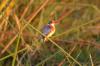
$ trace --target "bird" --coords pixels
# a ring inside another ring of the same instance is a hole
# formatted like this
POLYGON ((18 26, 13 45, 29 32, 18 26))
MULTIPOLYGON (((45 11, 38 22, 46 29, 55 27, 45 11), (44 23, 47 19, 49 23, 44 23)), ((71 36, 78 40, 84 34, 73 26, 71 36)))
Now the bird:
POLYGON ((55 33, 56 27, 55 29, 55 24, 58 23, 54 20, 50 20, 52 21, 49 21, 49 23, 43 27, 42 32, 44 36, 43 35, 43 40, 44 42, 48 40, 46 39, 50 37, 55 33))

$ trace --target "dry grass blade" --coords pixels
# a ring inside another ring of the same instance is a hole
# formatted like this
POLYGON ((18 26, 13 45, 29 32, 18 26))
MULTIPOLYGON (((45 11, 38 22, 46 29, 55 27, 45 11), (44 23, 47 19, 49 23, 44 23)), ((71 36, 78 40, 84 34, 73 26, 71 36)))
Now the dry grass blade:
MULTIPOLYGON (((14 55, 14 53, 11 54, 6 56, 2 58, 0 58, 0 61, 2 61, 14 55)), ((22 52, 26 50, 28 48, 24 48, 20 50, 17 52, 17 54, 22 52)))
POLYGON ((14 36, 11 40, 4 48, 1 52, 0 55, 2 55, 10 46, 15 40, 17 38, 17 34, 16 36, 14 36))
MULTIPOLYGON (((69 54, 71 55, 74 51, 75 50, 77 45, 73 46, 74 47, 70 50, 69 54)), ((62 66, 64 63, 66 59, 63 59, 58 65, 58 66, 62 66)), ((68 56, 67 59, 69 60, 68 56)), ((70 60, 69 63, 71 63, 70 60)))
POLYGON ((59 51, 56 52, 52 55, 42 61, 35 66, 39 66, 43 63, 44 63, 55 56, 57 54, 61 52, 59 51))
MULTIPOLYGON (((12 12, 13 8, 15 5, 15 0, 12 0, 9 4, 9 5, 5 10, 5 12, 3 16, 3 19, 0 25, 0 30, 2 30, 2 27, 5 23, 7 26, 8 20, 8 19, 10 15, 12 12)), ((8 3, 4 0, 6 2, 4 4, 6 3, 8 3)), ((3 5, 3 6, 4 6, 4 5, 3 5)))
POLYGON ((8 22, 8 17, 7 17, 3 18, 3 19, 0 25, 0 30, 6 30, 6 27, 8 23, 7 20, 8 22))
POLYGON ((15 0, 12 0, 7 8, 6 7, 5 13, 6 17, 10 17, 9 16, 11 13, 15 5, 16 0, 15 2, 15 0))
POLYGON ((12 66, 15 66, 15 61, 17 56, 19 44, 20 40, 20 36, 18 36, 17 41, 16 47, 15 48, 15 52, 13 57, 12 66))
MULTIPOLYGON (((0 43, 0 47, 4 48, 5 47, 4 44, 0 43)), ((6 51, 9 53, 11 53, 9 49, 6 51)))
MULTIPOLYGON (((4 42, 6 41, 4 40, 7 40, 9 34, 9 36, 12 35, 13 37, 14 33, 9 31, 5 33, 4 32, 0 32, 0 33, 2 36, 1 35, 0 42, 0 47, 5 48, 4 42), (3 34, 4 35, 2 35, 2 34, 3 34)), ((8 51, 6 52, 11 53, 9 49, 6 50, 8 51)))
POLYGON ((29 8, 33 2, 35 0, 30 0, 30 1, 26 7, 25 7, 24 11, 21 16, 20 20, 22 20, 27 12, 29 8))
POLYGON ((89 57, 90 55, 91 66, 94 66, 93 60, 90 52, 89 57))
POLYGON ((4 29, 3 28, 2 26, 4 25, 5 21, 4 19, 0 24, 0 30, 4 29))
POLYGON ((58 22, 60 22, 62 20, 67 16, 71 14, 75 9, 72 9, 67 12, 65 9, 65 12, 62 13, 62 14, 57 21, 58 22))
POLYGON ((20 32, 21 26, 21 24, 17 15, 15 14, 14 13, 14 18, 16 22, 17 26, 20 32))
POLYGON ((28 22, 30 23, 36 16, 44 7, 48 4, 49 0, 47 0, 40 6, 42 7, 38 8, 39 9, 35 11, 35 14, 34 11, 31 15, 31 19, 29 15, 29 18, 28 22))
POLYGON ((9 1, 10 0, 2 0, 2 2, 0 6, 0 13, 2 11, 5 6, 6 6, 9 1))
POLYGON ((58 65, 58 66, 62 66, 64 64, 65 60, 65 59, 61 61, 58 65))

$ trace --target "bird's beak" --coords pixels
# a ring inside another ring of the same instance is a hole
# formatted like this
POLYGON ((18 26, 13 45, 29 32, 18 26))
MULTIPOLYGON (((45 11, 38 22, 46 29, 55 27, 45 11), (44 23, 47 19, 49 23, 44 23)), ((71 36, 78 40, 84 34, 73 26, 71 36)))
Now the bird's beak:
POLYGON ((58 24, 58 21, 54 20, 51 22, 54 24, 58 24))
POLYGON ((55 21, 54 24, 59 24, 59 22, 57 21, 55 21))

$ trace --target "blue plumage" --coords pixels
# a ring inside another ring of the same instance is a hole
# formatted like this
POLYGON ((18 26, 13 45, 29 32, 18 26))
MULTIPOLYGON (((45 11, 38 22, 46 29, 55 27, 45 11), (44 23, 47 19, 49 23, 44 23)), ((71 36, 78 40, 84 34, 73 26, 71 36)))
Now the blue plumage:
POLYGON ((48 35, 51 31, 51 28, 49 24, 45 26, 44 26, 42 30, 42 32, 44 35, 48 35))

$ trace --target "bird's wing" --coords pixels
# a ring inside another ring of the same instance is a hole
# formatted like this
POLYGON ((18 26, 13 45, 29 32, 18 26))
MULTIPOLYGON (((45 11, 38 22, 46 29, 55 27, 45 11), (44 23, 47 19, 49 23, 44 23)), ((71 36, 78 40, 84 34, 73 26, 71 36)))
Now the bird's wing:
POLYGON ((42 31, 44 32, 41 32, 45 35, 47 35, 51 32, 51 28, 50 25, 46 25, 46 27, 45 25, 42 31))

